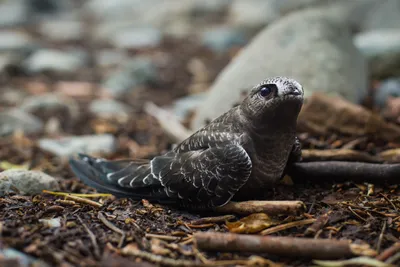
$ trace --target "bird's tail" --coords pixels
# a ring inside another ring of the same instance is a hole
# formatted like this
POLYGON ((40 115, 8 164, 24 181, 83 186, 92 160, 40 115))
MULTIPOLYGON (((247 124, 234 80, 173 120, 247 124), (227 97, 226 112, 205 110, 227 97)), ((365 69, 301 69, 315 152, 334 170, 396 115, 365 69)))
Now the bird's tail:
POLYGON ((130 160, 120 160, 110 161, 92 157, 83 154, 79 154, 79 159, 70 159, 70 165, 73 172, 81 181, 103 193, 110 193, 118 197, 127 197, 135 199, 139 199, 143 198, 152 199, 163 198, 165 193, 158 180, 154 179, 151 173, 151 169, 147 160, 140 160, 136 161, 130 160))

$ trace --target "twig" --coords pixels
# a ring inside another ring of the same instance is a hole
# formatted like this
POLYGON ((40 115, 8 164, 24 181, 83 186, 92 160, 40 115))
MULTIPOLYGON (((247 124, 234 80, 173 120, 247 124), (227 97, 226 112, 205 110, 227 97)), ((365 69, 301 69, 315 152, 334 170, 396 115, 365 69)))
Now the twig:
POLYGON ((319 239, 305 238, 262 236, 227 233, 198 232, 194 234, 194 239, 199 249, 223 252, 227 251, 231 252, 236 251, 255 253, 268 253, 288 257, 301 257, 317 259, 336 259, 358 255, 373 256, 377 253, 367 245, 363 245, 351 244, 349 241, 343 240, 319 239))
POLYGON ((376 251, 377 249, 378 254, 380 251, 382 242, 385 230, 386 230, 387 221, 385 220, 383 225, 382 228, 381 233, 380 233, 378 241, 376 251))
POLYGON ((390 247, 385 250, 376 257, 376 259, 383 261, 385 261, 392 256, 400 252, 400 242, 396 242, 390 247))
POLYGON ((64 196, 69 199, 73 200, 77 202, 90 205, 94 207, 98 208, 102 207, 102 204, 98 202, 83 198, 75 196, 69 195, 64 196))
POLYGON ((85 229, 88 234, 91 241, 93 245, 94 251, 94 256, 97 258, 95 259, 99 259, 101 258, 100 254, 100 250, 95 236, 91 230, 89 228, 83 221, 80 217, 79 215, 76 215, 78 219, 82 225, 85 229))
POLYGON ((121 236, 120 240, 118 244, 118 248, 121 248, 125 239, 126 235, 125 232, 117 227, 105 218, 105 216, 101 213, 103 212, 98 212, 98 219, 104 223, 108 228, 117 233, 121 234, 121 236))
POLYGON ((234 202, 232 201, 221 207, 214 209, 218 212, 223 213, 232 213, 242 215, 247 215, 255 213, 265 213, 269 215, 290 214, 298 214, 304 212, 305 208, 305 204, 301 201, 256 201, 234 202))
POLYGON ((301 226, 313 223, 317 220, 315 219, 304 219, 306 220, 302 220, 288 223, 284 224, 269 228, 260 232, 261 235, 266 235, 278 232, 284 230, 294 227, 301 226))
POLYGON ((144 104, 144 109, 146 113, 152 116, 157 120, 161 127, 166 133, 174 143, 179 143, 189 137, 193 133, 184 127, 174 115, 166 110, 161 108, 157 106, 152 102, 148 102, 144 104))
POLYGON ((305 230, 305 235, 308 236, 315 236, 318 231, 323 230, 321 229, 325 226, 329 219, 328 213, 327 213, 318 217, 314 223, 305 230))
POLYGON ((394 209, 394 210, 398 211, 398 210, 395 204, 385 195, 381 193, 379 194, 390 204, 391 204, 394 209))
POLYGON ((327 149, 323 150, 313 149, 302 149, 302 159, 304 162, 315 161, 356 161, 363 162, 378 163, 382 163, 383 161, 380 157, 372 156, 366 153, 348 149, 327 149))
POLYGON ((199 229, 210 228, 214 226, 216 224, 212 223, 208 223, 208 224, 195 225, 191 224, 187 224, 188 227, 192 229, 199 229))
POLYGON ((356 162, 334 161, 327 161, 325 162, 300 162, 292 164, 288 169, 288 174, 295 180, 306 180, 316 182, 342 182, 351 181, 359 183, 367 182, 375 184, 389 183, 394 184, 398 184, 400 181, 400 164, 379 164, 356 162))
POLYGON ((161 240, 170 241, 177 241, 185 239, 182 237, 171 236, 165 235, 150 234, 146 233, 145 236, 149 238, 156 238, 161 240))
POLYGON ((74 196, 84 198, 90 198, 107 197, 111 197, 112 195, 113 194, 102 193, 84 194, 74 193, 58 192, 46 190, 44 190, 41 192, 48 194, 60 196, 74 196))
POLYGON ((211 223, 223 223, 223 222, 231 220, 235 218, 235 216, 233 215, 222 215, 224 216, 209 217, 201 218, 197 220, 191 221, 190 225, 199 225, 211 223))

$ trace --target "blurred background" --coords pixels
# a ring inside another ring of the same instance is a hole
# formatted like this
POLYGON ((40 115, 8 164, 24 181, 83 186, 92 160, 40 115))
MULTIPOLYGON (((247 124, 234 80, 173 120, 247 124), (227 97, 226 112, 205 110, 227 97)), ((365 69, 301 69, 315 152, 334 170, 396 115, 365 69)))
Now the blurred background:
POLYGON ((0 158, 14 164, 31 162, 36 152, 57 158, 71 155, 82 149, 89 153, 111 156, 149 157, 169 148, 171 143, 157 122, 144 108, 145 103, 150 101, 170 112, 192 131, 240 102, 250 87, 264 78, 277 75, 287 75, 299 80, 305 87, 307 97, 316 92, 341 96, 351 102, 362 105, 382 114, 392 122, 399 122, 400 106, 400 0, 183 0, 145 0, 1 0, 0 6, 0 136, 12 141, 5 141, 0 158))

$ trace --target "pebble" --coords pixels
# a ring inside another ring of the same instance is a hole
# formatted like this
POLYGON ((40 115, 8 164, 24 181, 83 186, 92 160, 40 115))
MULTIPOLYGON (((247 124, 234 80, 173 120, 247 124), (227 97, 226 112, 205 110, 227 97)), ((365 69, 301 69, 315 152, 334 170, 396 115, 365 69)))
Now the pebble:
POLYGON ((31 96, 25 99, 21 105, 20 109, 26 112, 35 113, 40 110, 41 113, 50 114, 60 114, 65 115, 65 119, 70 119, 75 120, 79 115, 79 107, 76 101, 72 98, 52 93, 37 95, 31 96))
POLYGON ((3 248, 5 249, 0 249, 0 254, 1 262, 5 264, 4 266, 26 267, 35 266, 45 267, 49 267, 49 265, 41 260, 36 259, 29 255, 19 251, 12 248, 3 248), (11 261, 16 259, 17 263, 13 261, 11 261), (11 265, 7 265, 8 262, 11 265))
POLYGON ((367 65, 363 56, 354 45, 348 26, 345 22, 347 18, 342 9, 312 8, 291 13, 266 27, 245 47, 241 51, 219 74, 212 85, 204 102, 196 111, 192 124, 192 129, 197 129, 204 125, 206 121, 214 119, 231 108, 241 100, 243 94, 248 92, 254 85, 269 77, 278 76, 287 76, 296 79, 304 86, 306 98, 318 91, 341 96, 353 102, 359 102, 365 96, 367 88, 367 65))
POLYGON ((381 82, 380 86, 376 89, 375 97, 374 98, 375 104, 381 108, 383 108, 386 104, 389 97, 400 97, 400 79, 398 78, 392 78, 381 82))
POLYGON ((246 39, 243 33, 238 30, 231 27, 212 27, 212 28, 205 30, 202 34, 201 38, 201 42, 207 47, 217 52, 224 52, 230 48, 237 46, 242 46, 246 43, 246 39))
POLYGON ((96 61, 99 66, 104 67, 111 67, 116 66, 125 62, 128 57, 124 52, 112 50, 110 49, 108 50, 103 50, 99 51, 96 55, 96 61))
POLYGON ((89 106, 89 111, 99 117, 106 118, 115 117, 121 119, 125 121, 128 120, 129 116, 131 112, 131 108, 128 106, 115 100, 111 99, 99 99, 91 102, 89 106))
POLYGON ((374 30, 360 33, 354 37, 354 42, 357 47, 367 59, 371 75, 378 78, 400 75, 400 28, 398 29, 386 29, 374 30))
POLYGON ((79 153, 96 154, 100 153, 105 154, 110 154, 114 152, 117 148, 117 142, 113 135, 107 134, 103 134, 99 135, 92 135, 74 136, 64 137, 57 139, 48 139, 46 138, 39 140, 39 146, 40 148, 53 154, 60 157, 69 157, 75 155, 79 153))
POLYGON ((199 94, 194 94, 183 97, 177 100, 173 103, 173 112, 175 116, 177 116, 178 119, 182 120, 188 117, 189 112, 194 110, 201 105, 201 104, 205 99, 207 94, 203 93, 197 93, 199 94))
POLYGON ((120 31, 115 34, 112 39, 113 44, 118 48, 129 49, 138 49, 151 47, 155 47, 159 45, 163 37, 161 31, 155 28, 151 27, 138 27, 134 28, 129 28, 120 31))
POLYGON ((158 78, 158 71, 155 65, 150 58, 139 56, 125 63, 121 68, 117 70, 113 73, 103 82, 102 87, 108 92, 115 97, 120 97, 129 92, 138 86, 147 84, 156 83, 158 78))
POLYGON ((10 135, 14 133, 15 131, 20 130, 26 134, 35 134, 41 132, 44 126, 42 121, 38 118, 28 113, 16 108, 11 109, 6 111, 0 112, 0 136, 2 137, 10 135))
POLYGON ((57 228, 61 227, 61 217, 56 217, 58 218, 46 219, 39 219, 39 222, 43 223, 46 226, 50 228, 57 228))
POLYGON ((84 34, 84 28, 82 24, 79 20, 56 20, 52 21, 46 21, 39 26, 39 32, 44 36, 53 41, 61 42, 74 41, 78 41, 82 39, 84 34))
POLYGON ((1 1, 0 4, 0 26, 3 27, 16 26, 20 26, 26 24, 28 21, 28 9, 26 4, 24 3, 27 1, 21 0, 11 0, 6 1, 1 1))
POLYGON ((42 190, 58 190, 59 186, 57 180, 53 177, 39 171, 32 171, 17 169, 12 169, 0 172, 0 196, 3 196, 9 192, 17 190, 19 194, 28 195, 33 195, 42 193, 42 190))
POLYGON ((87 65, 88 60, 88 56, 86 52, 79 50, 68 51, 64 51, 52 49, 41 49, 33 54, 24 62, 24 66, 27 72, 30 73, 36 74, 44 71, 48 71, 64 73, 69 73, 77 71, 81 68, 87 65))
POLYGON ((228 16, 229 24, 243 27, 248 28, 258 28, 266 25, 277 19, 279 17, 279 13, 273 1, 265 0, 234 0, 230 7, 228 16))
POLYGON ((25 33, 24 32, 7 30, 1 30, 0 33, 0 52, 11 52, 9 51, 18 52, 27 52, 31 51, 36 48, 36 45, 33 40, 32 37, 25 33))
POLYGON ((27 94, 26 93, 25 91, 14 88, 4 88, 0 100, 0 104, 8 106, 16 106, 22 103, 27 94))

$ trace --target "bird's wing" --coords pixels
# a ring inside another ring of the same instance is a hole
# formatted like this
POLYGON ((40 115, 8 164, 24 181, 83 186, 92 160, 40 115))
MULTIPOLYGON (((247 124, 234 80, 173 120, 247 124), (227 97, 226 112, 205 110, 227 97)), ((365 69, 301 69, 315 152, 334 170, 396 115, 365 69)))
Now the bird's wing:
POLYGON ((176 198, 184 205, 196 207, 214 207, 226 204, 234 195, 247 181, 251 173, 252 167, 252 163, 249 156, 242 146, 231 143, 213 147, 198 151, 192 151, 181 153, 170 153, 163 156, 155 157, 150 163, 151 167, 151 171, 165 189, 166 194, 171 198, 176 198))

